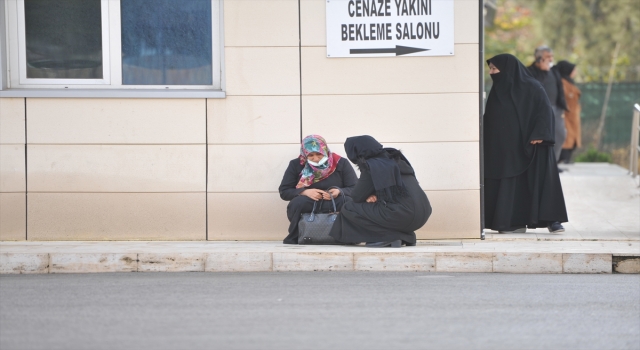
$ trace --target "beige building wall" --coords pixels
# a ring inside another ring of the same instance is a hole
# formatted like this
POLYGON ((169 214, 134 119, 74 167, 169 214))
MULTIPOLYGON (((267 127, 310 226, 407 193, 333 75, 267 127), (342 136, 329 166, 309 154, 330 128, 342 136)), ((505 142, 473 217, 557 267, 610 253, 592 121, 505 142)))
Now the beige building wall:
POLYGON ((204 240, 206 236, 206 133, 206 102, 202 99, 61 99, 27 98, 27 104, 27 228, 29 240, 204 240))
POLYGON ((0 240, 26 240, 26 181, 25 158, 25 98, 2 98, 0 102, 0 240))
POLYGON ((455 0, 455 53, 454 57, 326 58, 325 19, 325 0, 224 0, 224 50, 226 99, 25 99, 0 99, 2 118, 1 151, 1 214, 0 239, 62 240, 282 240, 287 231, 286 203, 280 199, 277 189, 288 162, 297 156, 301 134, 317 133, 325 137, 334 151, 344 156, 343 142, 347 136, 370 134, 386 145, 402 149, 415 167, 420 182, 432 202, 434 213, 425 227, 418 232, 418 238, 478 238, 480 232, 478 122, 478 1, 455 0))

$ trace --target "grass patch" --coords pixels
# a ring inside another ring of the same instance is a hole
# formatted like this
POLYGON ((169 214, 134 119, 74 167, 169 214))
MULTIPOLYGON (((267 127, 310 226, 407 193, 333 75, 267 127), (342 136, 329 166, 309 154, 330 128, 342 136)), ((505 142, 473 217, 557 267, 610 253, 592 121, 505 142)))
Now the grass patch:
POLYGON ((575 158, 575 162, 601 162, 612 163, 613 159, 610 153, 600 152, 591 146, 586 152, 580 154, 575 158))

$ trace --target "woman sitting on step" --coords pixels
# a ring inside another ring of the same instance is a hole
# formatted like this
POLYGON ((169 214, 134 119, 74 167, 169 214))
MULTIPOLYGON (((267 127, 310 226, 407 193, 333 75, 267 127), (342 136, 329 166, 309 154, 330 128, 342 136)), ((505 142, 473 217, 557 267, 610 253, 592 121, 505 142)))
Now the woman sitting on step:
POLYGON ((366 135, 348 138, 344 144, 348 159, 359 167, 361 175, 355 187, 351 193, 352 201, 345 203, 332 228, 330 235, 337 240, 346 244, 365 242, 367 247, 399 247, 403 244, 411 246, 416 244, 416 236, 414 231, 420 228, 426 223, 432 212, 428 198, 416 179, 415 172, 408 160, 399 150, 392 148, 385 148, 371 136, 366 135))
MULTIPOLYGON (((350 195, 358 179, 354 170, 347 160, 330 151, 324 139, 318 135, 309 135, 302 140, 299 157, 291 160, 286 170, 279 188, 280 197, 286 201, 290 201, 287 207, 287 216, 290 222, 289 233, 282 243, 287 244, 298 244, 298 223, 302 213, 311 213, 315 201, 330 200, 330 194, 334 197, 338 211, 350 195)), ((325 205, 320 212, 329 212, 333 210, 332 205, 325 205)))

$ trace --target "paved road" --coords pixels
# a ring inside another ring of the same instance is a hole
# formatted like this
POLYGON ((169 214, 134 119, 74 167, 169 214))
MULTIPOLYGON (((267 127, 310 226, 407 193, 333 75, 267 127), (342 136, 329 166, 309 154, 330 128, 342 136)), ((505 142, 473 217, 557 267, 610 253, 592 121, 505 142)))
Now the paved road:
POLYGON ((501 274, 354 273, 307 273, 138 273, 71 275, 0 275, 0 349, 354 349, 640 349, 640 275, 525 275, 501 274))

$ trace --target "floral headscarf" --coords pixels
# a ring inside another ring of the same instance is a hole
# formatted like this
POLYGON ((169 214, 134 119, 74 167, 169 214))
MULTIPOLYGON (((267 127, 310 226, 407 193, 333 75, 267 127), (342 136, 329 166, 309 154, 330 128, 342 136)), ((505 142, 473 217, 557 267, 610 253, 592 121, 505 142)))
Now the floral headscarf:
POLYGON ((296 187, 297 188, 307 187, 328 177, 334 172, 337 166, 340 156, 330 151, 324 138, 318 135, 309 135, 302 140, 299 159, 300 159, 300 164, 304 166, 300 174, 300 180, 296 187), (307 156, 313 152, 317 152, 328 158, 324 164, 317 166, 310 164, 307 160, 307 156))

